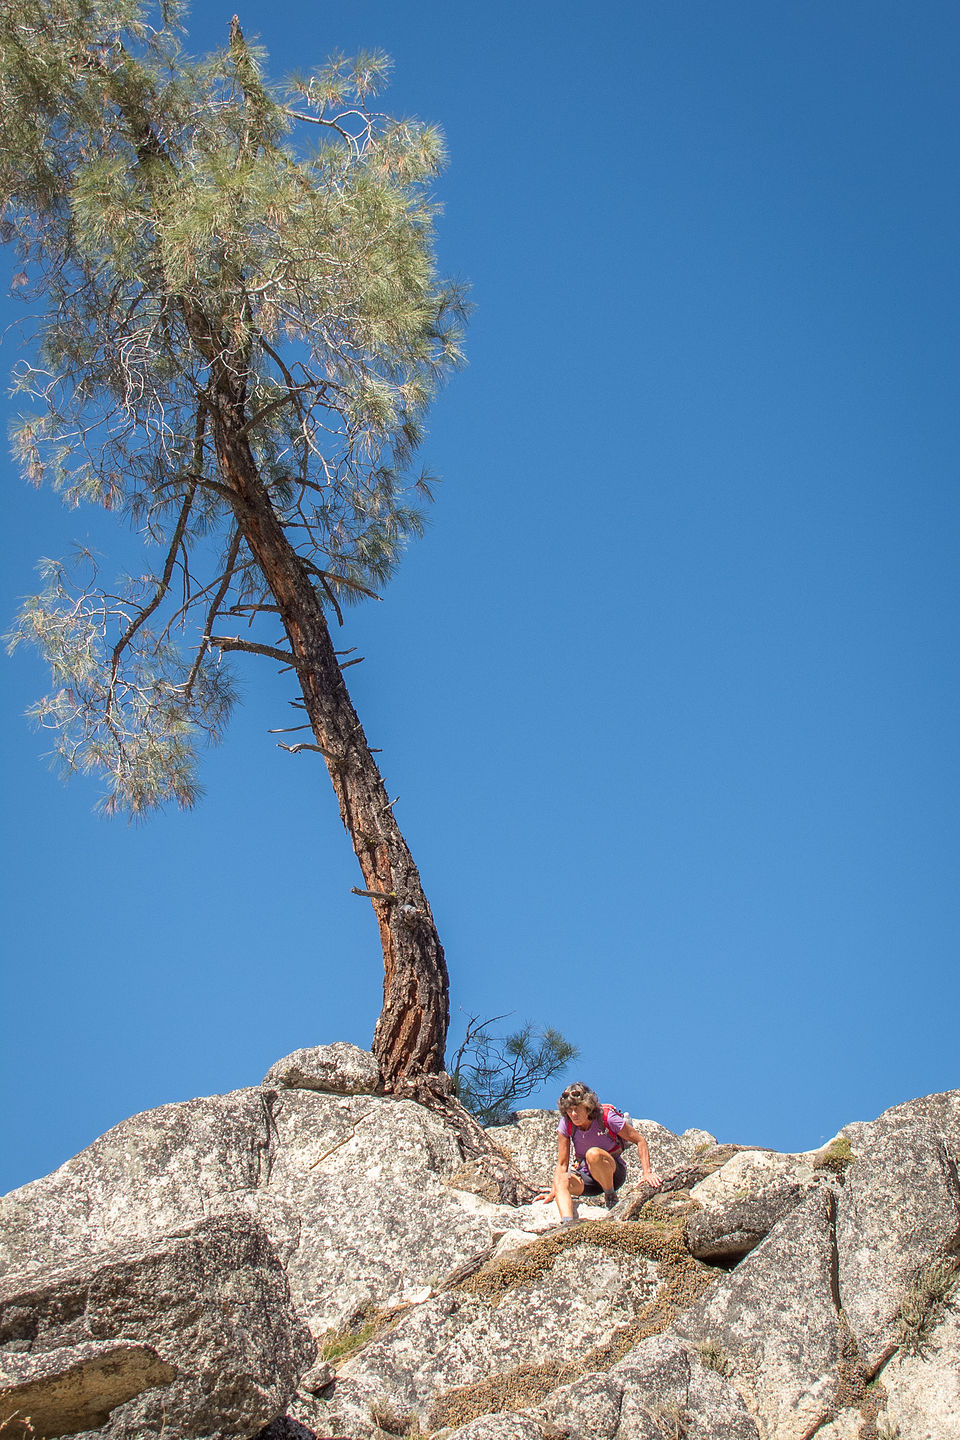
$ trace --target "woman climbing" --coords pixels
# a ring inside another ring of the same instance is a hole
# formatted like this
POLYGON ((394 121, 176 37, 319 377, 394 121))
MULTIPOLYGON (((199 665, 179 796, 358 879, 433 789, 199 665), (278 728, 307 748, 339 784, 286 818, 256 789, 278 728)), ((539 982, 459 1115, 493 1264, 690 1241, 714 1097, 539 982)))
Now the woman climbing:
POLYGON ((645 1183, 655 1186, 661 1185, 661 1177, 651 1169, 649 1149, 645 1139, 614 1106, 601 1105, 595 1092, 580 1082, 575 1082, 566 1088, 559 1099, 558 1156, 551 1190, 536 1198, 546 1202, 555 1201, 560 1213, 562 1226, 575 1225, 574 1200, 582 1196, 603 1194, 606 1207, 611 1210, 617 1202, 617 1192, 626 1178, 627 1170, 622 1155, 626 1143, 636 1144, 645 1183), (570 1170, 571 1139, 576 1158, 575 1166, 570 1170))

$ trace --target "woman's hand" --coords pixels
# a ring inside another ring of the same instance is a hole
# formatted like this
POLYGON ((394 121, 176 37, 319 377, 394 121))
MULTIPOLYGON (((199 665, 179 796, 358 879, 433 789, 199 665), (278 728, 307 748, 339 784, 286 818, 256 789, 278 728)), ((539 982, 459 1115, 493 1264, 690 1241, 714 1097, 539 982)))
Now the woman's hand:
POLYGON ((642 1182, 655 1188, 660 1188, 663 1182, 661 1176, 657 1173, 648 1167, 642 1170, 642 1182))
POLYGON ((550 1203, 556 1199, 556 1185, 554 1184, 549 1191, 537 1195, 533 1198, 535 1203, 550 1203))

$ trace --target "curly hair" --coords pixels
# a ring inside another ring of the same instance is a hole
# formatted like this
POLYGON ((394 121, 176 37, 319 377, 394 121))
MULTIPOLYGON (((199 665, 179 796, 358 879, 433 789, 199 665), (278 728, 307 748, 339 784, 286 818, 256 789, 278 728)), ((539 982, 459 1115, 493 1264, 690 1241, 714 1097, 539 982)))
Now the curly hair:
POLYGON ((566 1118, 570 1109, 581 1105, 586 1106, 591 1121, 595 1120, 601 1113, 601 1107, 598 1097, 594 1091, 581 1082, 573 1082, 562 1093, 558 1102, 558 1108, 561 1116, 566 1118))

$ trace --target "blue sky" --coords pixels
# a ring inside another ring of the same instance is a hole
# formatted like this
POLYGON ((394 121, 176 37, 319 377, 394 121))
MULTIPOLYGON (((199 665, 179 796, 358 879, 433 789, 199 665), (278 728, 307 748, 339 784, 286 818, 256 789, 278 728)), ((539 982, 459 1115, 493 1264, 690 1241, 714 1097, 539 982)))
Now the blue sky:
MULTIPOLYGON (((441 264, 473 284, 469 364, 438 400, 423 458, 445 477, 428 531, 379 605, 349 613, 343 639, 368 657, 349 677, 447 946, 454 1008, 553 1024, 581 1047, 576 1074, 635 1115, 784 1149, 812 1147, 845 1123, 916 1095, 957 1086, 958 989, 958 333, 958 11, 952 3, 608 4, 356 0, 351 6, 289 2, 239 11, 246 34, 260 34, 278 77, 338 50, 380 46, 396 60, 387 107, 442 124, 452 161, 439 186, 441 264)), ((379 1008, 381 971, 376 933, 321 765, 280 753, 267 729, 289 723, 290 680, 253 661, 240 670, 245 699, 224 745, 206 756, 202 805, 134 827, 94 816, 95 782, 59 783, 21 713, 46 685, 33 655, 2 663, 3 874, 7 945, 3 1190, 48 1171, 130 1112, 257 1082, 273 1060, 299 1046, 344 1039, 368 1045, 379 1008)), ((110 524, 28 489, 5 461, 2 615, 12 617, 37 560, 88 536, 107 549, 110 524)), ((224 37, 234 5, 197 0, 188 45, 197 52, 224 37)))

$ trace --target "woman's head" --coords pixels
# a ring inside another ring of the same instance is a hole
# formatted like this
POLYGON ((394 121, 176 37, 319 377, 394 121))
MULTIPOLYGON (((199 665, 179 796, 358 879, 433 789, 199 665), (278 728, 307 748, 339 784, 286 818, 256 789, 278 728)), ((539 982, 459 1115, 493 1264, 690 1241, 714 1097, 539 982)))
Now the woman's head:
POLYGON ((600 1103, 595 1092, 581 1082, 574 1082, 565 1089, 561 1095, 558 1102, 559 1111, 562 1117, 566 1118, 572 1109, 581 1106, 585 1107, 591 1121, 597 1118, 601 1111, 600 1103))

